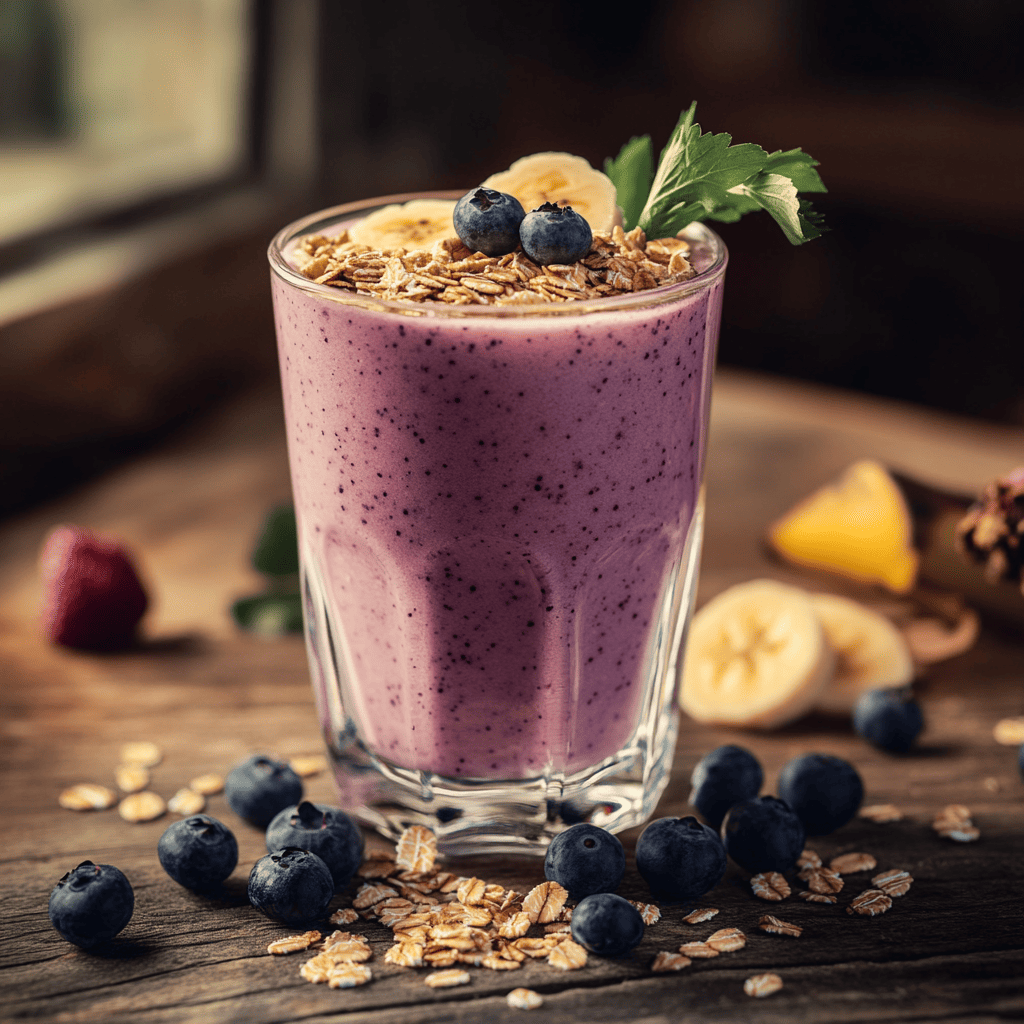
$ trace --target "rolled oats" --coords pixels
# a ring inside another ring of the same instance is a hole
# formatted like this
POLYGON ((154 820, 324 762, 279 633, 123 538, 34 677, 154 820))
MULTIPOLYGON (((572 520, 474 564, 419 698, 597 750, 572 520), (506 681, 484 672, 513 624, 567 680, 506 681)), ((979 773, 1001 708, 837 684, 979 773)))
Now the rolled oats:
POLYGON ((458 986, 469 984, 471 979, 469 973, 463 969, 453 968, 452 969, 435 971, 424 978, 424 984, 433 988, 441 988, 458 986))
POLYGON ((522 965, 520 961, 504 958, 497 954, 492 954, 484 957, 479 965, 489 970, 500 971, 520 969, 522 965))
POLYGON ((834 904, 838 901, 835 896, 809 891, 799 891, 798 896, 808 902, 812 902, 830 904, 834 904))
POLYGON ((456 895, 459 902, 464 905, 480 904, 483 900, 486 889, 486 883, 484 880, 474 877, 462 880, 456 891, 456 895))
POLYGON ((515 947, 526 956, 537 959, 548 957, 550 953, 565 937, 561 934, 555 933, 540 937, 527 937, 514 940, 515 947))
POLYGON ((125 821, 136 823, 152 821, 162 816, 167 810, 166 804, 162 797, 149 791, 145 791, 131 794, 123 798, 118 806, 118 812, 125 821))
POLYGON ((344 908, 336 911, 328 918, 328 922, 333 925, 346 925, 354 923, 358 920, 358 915, 354 909, 350 908, 344 908))
POLYGON ((822 861, 819 855, 813 849, 805 848, 800 855, 797 861, 798 868, 816 868, 822 866, 822 861))
POLYGON ((906 870, 894 869, 873 876, 871 880, 873 885, 891 897, 897 897, 907 894, 913 882, 913 878, 906 870))
POLYGON ((763 872, 753 876, 750 881, 751 887, 754 895, 761 899, 771 901, 780 901, 791 894, 791 888, 788 882, 782 874, 774 871, 763 872))
POLYGON ((366 909, 385 900, 399 896, 397 890, 382 884, 362 884, 353 899, 353 907, 357 909, 366 909))
POLYGON ((294 952, 307 950, 311 945, 319 940, 322 934, 318 931, 308 931, 302 934, 288 936, 271 942, 266 949, 269 955, 285 955, 294 952))
POLYGON ((125 743, 120 749, 120 759, 123 764, 135 764, 147 768, 154 767, 162 762, 163 756, 162 750, 154 743, 147 741, 125 743))
POLYGON ((716 931, 705 940, 705 944, 720 953, 736 951, 745 947, 747 938, 739 928, 724 928, 716 931))
POLYGON ((59 805, 64 808, 78 811, 85 810, 98 810, 110 808, 118 802, 118 797, 116 793, 108 788, 97 784, 89 783, 80 783, 66 789, 61 792, 58 798, 59 805))
POLYGON ((673 971, 678 971, 690 965, 692 961, 689 957, 677 952, 660 951, 653 960, 651 967, 652 972, 659 973, 673 971))
POLYGON ((780 990, 783 986, 783 981, 778 974, 769 972, 752 976, 744 981, 744 993, 755 998, 763 998, 780 990))
POLYGON ((518 912, 513 915, 504 922, 499 928, 498 932, 500 936, 511 939, 521 937, 526 935, 532 922, 529 915, 524 912, 518 912))
POLYGON ((224 790, 224 778, 220 775, 216 773, 205 773, 193 779, 189 782, 188 787, 197 793, 204 795, 213 795, 218 794, 224 790))
POLYGON ((575 970, 584 967, 587 963, 587 953, 584 947, 571 939, 567 939, 561 942, 552 949, 547 959, 548 964, 562 970, 575 970))
POLYGON ((682 917, 684 922, 693 925, 703 923, 711 919, 719 913, 719 908, 699 908, 682 917))
POLYGON ((178 790, 168 801, 167 808, 174 813, 188 816, 202 812, 206 805, 206 797, 186 787, 178 790))
POLYGON ((656 924, 661 918, 661 913, 660 908, 653 904, 634 901, 630 901, 639 911, 646 927, 656 924))
POLYGON ((556 881, 547 881, 534 887, 523 900, 523 911, 529 916, 532 923, 550 923, 557 919, 568 897, 568 891, 556 881))
POLYGON ((842 877, 828 868, 822 867, 815 869, 806 869, 799 874, 806 882, 811 891, 823 894, 832 894, 840 892, 845 884, 842 877))
POLYGON ((510 991, 506 997, 507 1004, 512 1008, 526 1010, 536 1009, 543 1005, 543 997, 535 991, 524 988, 517 988, 510 991))
POLYGON ((892 899, 884 892, 879 889, 868 889, 858 895, 846 909, 849 914, 855 913, 867 916, 879 916, 892 907, 892 899))
POLYGON ((893 804, 880 804, 878 805, 870 805, 861 807, 858 813, 859 817, 878 823, 888 823, 902 820, 904 816, 903 812, 893 804))
POLYGON ((372 950, 364 939, 360 938, 350 937, 349 938, 337 940, 329 944, 325 941, 323 945, 323 951, 335 957, 338 962, 360 963, 372 958, 372 950))
POLYGON ((449 947, 435 946, 437 947, 427 947, 423 955, 423 959, 425 963, 435 967, 449 967, 459 962, 459 950, 449 947))
POLYGON ((758 927, 763 931, 767 933, 795 937, 799 937, 803 931, 802 927, 783 920, 771 915, 764 915, 759 920, 758 927))
POLYGON ((289 760, 289 767, 298 775, 303 778, 315 776, 323 772, 327 769, 326 757, 320 753, 315 755, 303 755, 294 757, 289 760))
POLYGON ((336 965, 327 971, 327 983, 330 988, 349 988, 365 984, 372 980, 372 970, 364 964, 344 962, 336 965))
POLYGON ((433 832, 423 826, 415 825, 406 829, 400 837, 396 849, 396 865, 401 868, 424 873, 432 869, 436 858, 437 850, 437 840, 433 832))
POLYGON ((115 780, 118 787, 123 793, 132 793, 144 790, 150 783, 150 774, 147 768, 139 764, 127 763, 118 766, 115 772, 115 780))
POLYGON ((678 952, 690 958, 711 958, 719 956, 719 951, 702 941, 695 941, 682 944, 678 949, 678 952))
POLYGON ((877 865, 876 859, 871 855, 864 853, 848 853, 833 858, 830 862, 829 867, 832 872, 841 875, 873 870, 877 865))

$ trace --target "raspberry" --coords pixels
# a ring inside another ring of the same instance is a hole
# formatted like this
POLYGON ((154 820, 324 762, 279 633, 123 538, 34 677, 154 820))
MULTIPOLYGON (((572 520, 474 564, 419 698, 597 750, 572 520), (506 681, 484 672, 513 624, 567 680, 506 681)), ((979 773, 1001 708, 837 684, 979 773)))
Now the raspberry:
POLYGON ((44 544, 40 558, 43 593, 42 627, 45 637, 52 642, 66 647, 94 651, 112 651, 128 648, 134 643, 138 624, 147 607, 148 599, 126 547, 116 540, 101 537, 81 527, 61 525, 52 531, 44 544))

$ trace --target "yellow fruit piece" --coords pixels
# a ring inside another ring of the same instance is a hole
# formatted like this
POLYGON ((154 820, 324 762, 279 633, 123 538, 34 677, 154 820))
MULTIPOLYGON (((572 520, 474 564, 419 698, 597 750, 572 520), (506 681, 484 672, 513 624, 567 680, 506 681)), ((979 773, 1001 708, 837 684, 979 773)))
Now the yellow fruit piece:
POLYGON ((901 491, 884 467, 872 460, 862 460, 851 465, 838 480, 812 493, 770 527, 768 537, 773 547, 789 561, 812 568, 828 570, 861 582, 878 583, 897 593, 907 593, 916 581, 919 558, 912 546, 912 518, 901 491))
POLYGON ((419 199, 402 204, 394 204, 380 208, 349 228, 349 240, 385 251, 393 251, 400 248, 408 250, 430 248, 435 242, 455 236, 452 219, 456 202, 447 200, 419 199))

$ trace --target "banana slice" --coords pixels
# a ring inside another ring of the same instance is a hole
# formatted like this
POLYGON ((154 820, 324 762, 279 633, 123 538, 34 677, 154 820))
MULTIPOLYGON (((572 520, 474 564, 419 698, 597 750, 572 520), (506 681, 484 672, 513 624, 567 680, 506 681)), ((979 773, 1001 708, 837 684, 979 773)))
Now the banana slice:
POLYGON ((822 625, 807 592, 764 578, 736 585, 711 600, 695 615, 690 628, 681 683, 680 705, 691 717, 700 722, 765 729, 775 728, 802 716, 817 703, 831 676, 835 657, 826 642, 822 625))
POLYGON ((519 200, 526 212, 534 210, 547 201, 570 206, 587 221, 594 232, 610 233, 616 223, 621 224, 621 217, 616 204, 616 189, 610 178, 592 167, 585 158, 561 152, 545 152, 524 157, 514 162, 508 170, 494 174, 483 182, 483 186, 513 195, 519 200))
POLYGON ((452 217, 456 201, 429 199, 417 199, 406 203, 386 206, 370 214, 349 229, 349 240, 380 250, 388 251, 403 248, 409 250, 430 248, 436 241, 455 236, 452 217))
POLYGON ((836 667, 832 679, 817 701, 817 707, 828 712, 850 713, 862 692, 867 689, 904 686, 914 677, 914 664, 909 648, 902 635, 889 619, 857 602, 840 596, 814 593, 810 599, 824 629, 827 643, 836 652, 836 667))

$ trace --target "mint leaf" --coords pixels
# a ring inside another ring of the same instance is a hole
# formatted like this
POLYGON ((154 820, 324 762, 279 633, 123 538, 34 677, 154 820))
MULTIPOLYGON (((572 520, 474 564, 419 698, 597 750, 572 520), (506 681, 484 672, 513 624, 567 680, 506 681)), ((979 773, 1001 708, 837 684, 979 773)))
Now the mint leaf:
POLYGON ((775 219, 793 245, 818 237, 825 229, 822 218, 798 193, 828 191, 815 168, 818 162, 798 148, 769 154, 755 144, 732 145, 731 135, 704 133, 694 121, 695 101, 682 115, 662 153, 652 183, 650 137, 632 138, 614 160, 605 160, 605 170, 615 183, 627 230, 638 224, 649 238, 673 236, 695 220, 734 222, 746 213, 764 209, 775 219))
POLYGON ((649 194, 654 171, 653 164, 653 150, 650 135, 634 137, 623 146, 615 159, 605 158, 604 171, 616 187, 618 205, 623 210, 624 230, 631 230, 636 224, 649 194))

